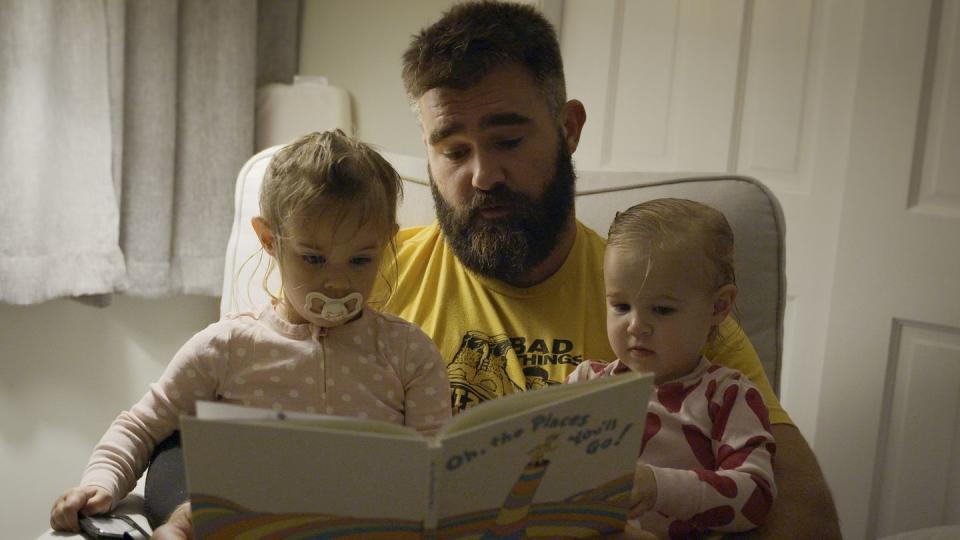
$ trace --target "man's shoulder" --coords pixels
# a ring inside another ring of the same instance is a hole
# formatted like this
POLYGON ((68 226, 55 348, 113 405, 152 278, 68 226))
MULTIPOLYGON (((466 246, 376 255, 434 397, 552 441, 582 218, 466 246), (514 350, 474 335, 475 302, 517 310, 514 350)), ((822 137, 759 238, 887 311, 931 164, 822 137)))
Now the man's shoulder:
POLYGON ((585 247, 592 251, 603 251, 606 246, 606 239, 598 233, 577 219, 578 234, 585 247))
MULTIPOLYGON (((438 224, 435 222, 429 225, 401 229, 394 237, 393 254, 388 247, 382 271, 387 280, 377 280, 374 296, 387 299, 381 309, 389 313, 397 314, 406 312, 413 304, 424 288, 424 279, 431 269, 438 267, 433 262, 438 257, 444 257, 443 240, 438 224)), ((439 274, 433 273, 432 278, 437 279, 439 274)))
POLYGON ((394 241, 396 257, 395 261, 402 275, 410 271, 419 272, 433 260, 437 257, 445 257, 447 252, 444 248, 444 239, 437 221, 427 225, 401 229, 395 236, 394 241))
POLYGON ((439 228, 438 223, 434 222, 428 225, 411 227, 399 230, 395 237, 395 242, 398 250, 404 247, 412 247, 421 245, 430 240, 439 236, 439 228))
POLYGON ((744 386, 752 388, 756 387, 745 374, 738 369, 716 363, 704 358, 706 365, 704 376, 707 380, 714 381, 718 387, 732 386, 744 386))
MULTIPOLYGON (((602 268, 602 263, 606 246, 606 239, 578 220, 577 225, 577 238, 574 247, 567 260, 566 266, 585 271, 592 276, 602 268)), ((597 282, 602 286, 602 279, 597 282)))

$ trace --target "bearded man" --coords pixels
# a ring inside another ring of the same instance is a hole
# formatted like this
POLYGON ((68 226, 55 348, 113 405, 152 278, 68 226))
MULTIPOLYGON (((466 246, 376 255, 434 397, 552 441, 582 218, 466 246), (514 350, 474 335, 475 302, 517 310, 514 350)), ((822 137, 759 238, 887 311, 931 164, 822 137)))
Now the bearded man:
MULTIPOLYGON (((434 340, 448 364, 454 411, 506 394, 560 383, 582 359, 615 359, 606 337, 606 305, 602 274, 604 240, 576 219, 573 203, 575 176, 572 161, 587 114, 581 101, 567 99, 559 45, 553 27, 531 6, 487 1, 454 5, 441 19, 415 35, 403 58, 403 82, 422 129, 438 221, 429 226, 401 231, 397 238, 397 278, 384 309, 419 324, 434 340)), ((720 328, 726 339, 702 353, 715 362, 743 371, 762 392, 777 443, 775 474, 779 494, 763 526, 752 533, 759 538, 840 538, 834 504, 813 453, 780 404, 765 375, 754 348, 735 321, 728 319, 720 328)))
MULTIPOLYGON (((615 359, 607 340, 605 296, 602 275, 604 240, 576 219, 573 202, 575 177, 572 160, 587 116, 582 102, 567 99, 559 45, 553 27, 529 5, 482 1, 458 4, 414 37, 402 60, 405 90, 421 124, 438 221, 428 226, 400 231, 396 239, 396 267, 385 269, 385 283, 370 301, 383 301, 382 309, 417 323, 437 344, 446 362, 452 389, 451 404, 456 411, 508 394, 560 383, 583 359, 615 359)), ((840 538, 834 504, 813 453, 780 404, 765 375, 753 346, 735 321, 727 320, 720 329, 728 337, 704 356, 745 373, 762 392, 777 443, 774 471, 779 494, 764 524, 749 537, 777 539, 840 538)), ((190 536, 189 508, 184 504, 153 537, 182 539, 190 536)), ((644 538, 642 531, 626 532, 628 538, 644 538)), ((464 496, 469 496, 470 486, 463 486, 464 496)))

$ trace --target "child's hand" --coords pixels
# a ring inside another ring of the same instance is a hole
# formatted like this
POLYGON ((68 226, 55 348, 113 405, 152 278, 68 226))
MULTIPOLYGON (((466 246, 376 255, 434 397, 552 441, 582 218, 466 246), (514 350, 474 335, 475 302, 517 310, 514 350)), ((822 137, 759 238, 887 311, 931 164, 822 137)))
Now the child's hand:
POLYGON ((650 466, 643 462, 638 460, 636 468, 634 484, 631 494, 631 507, 629 513, 630 518, 636 518, 653 508, 657 497, 657 487, 654 474, 650 466))
POLYGON ((192 528, 191 509, 189 501, 180 505, 173 511, 167 522, 153 531, 152 540, 191 540, 195 539, 192 528))
POLYGON ((78 486, 68 490, 55 501, 50 516, 50 525, 54 530, 79 532, 79 521, 78 512, 88 515, 100 514, 110 510, 113 502, 113 496, 105 489, 95 486, 78 486))
POLYGON ((659 540, 656 535, 639 527, 634 525, 632 522, 628 522, 625 527, 622 537, 623 539, 636 540, 659 540))

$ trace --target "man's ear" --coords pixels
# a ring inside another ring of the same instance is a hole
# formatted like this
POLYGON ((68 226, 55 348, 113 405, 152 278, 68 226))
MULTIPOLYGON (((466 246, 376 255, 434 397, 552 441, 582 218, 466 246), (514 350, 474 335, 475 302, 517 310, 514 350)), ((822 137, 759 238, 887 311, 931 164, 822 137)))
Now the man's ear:
POLYGON ((264 250, 270 255, 275 257, 275 237, 264 219, 260 216, 257 216, 251 219, 251 224, 264 250))
POLYGON ((735 299, 737 295, 737 287, 733 284, 728 284, 717 289, 713 296, 713 305, 712 324, 719 325, 729 314, 733 308, 735 299))
POLYGON ((586 112, 583 103, 578 100, 569 100, 562 108, 560 114, 560 125, 562 133, 570 154, 574 153, 578 146, 582 130, 586 120, 586 112))

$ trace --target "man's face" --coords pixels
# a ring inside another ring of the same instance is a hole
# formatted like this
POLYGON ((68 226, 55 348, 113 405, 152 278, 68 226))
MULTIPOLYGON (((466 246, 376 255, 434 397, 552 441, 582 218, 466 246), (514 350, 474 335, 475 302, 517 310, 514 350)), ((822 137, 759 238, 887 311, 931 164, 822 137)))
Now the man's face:
POLYGON ((464 90, 441 88, 430 90, 418 100, 431 178, 431 186, 441 227, 448 241, 462 263, 474 272, 509 282, 542 262, 552 251, 559 235, 572 217, 574 174, 570 154, 562 129, 525 68, 511 64, 493 71, 474 86, 464 90))

